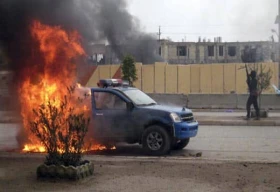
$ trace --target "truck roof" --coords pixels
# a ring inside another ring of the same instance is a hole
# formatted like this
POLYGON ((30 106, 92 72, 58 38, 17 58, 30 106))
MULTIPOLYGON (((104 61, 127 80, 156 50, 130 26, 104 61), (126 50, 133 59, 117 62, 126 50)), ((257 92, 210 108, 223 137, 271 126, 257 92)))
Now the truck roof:
POLYGON ((111 89, 122 91, 132 90, 136 90, 138 88, 130 87, 114 87, 111 89))
POLYGON ((137 88, 131 87, 124 87, 120 86, 122 87, 113 87, 101 88, 95 87, 97 88, 90 88, 93 90, 115 90, 123 92, 125 91, 132 90, 137 90, 137 88))

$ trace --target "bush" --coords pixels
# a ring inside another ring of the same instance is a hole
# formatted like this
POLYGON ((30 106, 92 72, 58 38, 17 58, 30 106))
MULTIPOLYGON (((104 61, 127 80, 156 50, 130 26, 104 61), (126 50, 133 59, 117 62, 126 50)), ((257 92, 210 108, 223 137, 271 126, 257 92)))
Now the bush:
POLYGON ((84 138, 88 130, 90 119, 83 114, 85 113, 81 110, 75 110, 80 107, 78 105, 83 103, 84 99, 74 97, 75 87, 68 87, 68 94, 64 96, 63 100, 50 100, 46 103, 41 104, 38 108, 33 110, 35 116, 34 121, 30 122, 30 128, 32 133, 35 134, 40 141, 44 146, 48 154, 46 158, 45 164, 52 165, 79 166, 81 162, 82 151, 84 144, 84 138))
POLYGON ((271 85, 271 81, 273 72, 272 73, 271 69, 265 69, 267 68, 262 65, 264 64, 251 64, 249 67, 250 71, 254 70, 255 72, 256 70, 257 76, 258 86, 258 90, 260 94, 259 101, 259 107, 261 110, 261 94, 268 89, 271 85))

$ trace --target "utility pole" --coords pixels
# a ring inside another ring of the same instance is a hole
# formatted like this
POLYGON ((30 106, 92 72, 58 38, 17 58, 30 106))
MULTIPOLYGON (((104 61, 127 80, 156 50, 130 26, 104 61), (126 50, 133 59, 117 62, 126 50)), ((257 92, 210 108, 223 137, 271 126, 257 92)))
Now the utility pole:
MULTIPOLYGON (((159 32, 157 34, 159 38, 159 42, 161 39, 161 33, 162 35, 161 30, 161 26, 159 26, 159 32)), ((280 0, 279 1, 280 3, 280 0)))
MULTIPOLYGON (((158 53, 160 55, 162 55, 161 44, 161 33, 162 35, 161 30, 161 26, 159 26, 159 32, 157 33, 158 37, 158 44, 159 42, 158 53)), ((280 0, 279 0, 279 1, 280 1, 280 0)))

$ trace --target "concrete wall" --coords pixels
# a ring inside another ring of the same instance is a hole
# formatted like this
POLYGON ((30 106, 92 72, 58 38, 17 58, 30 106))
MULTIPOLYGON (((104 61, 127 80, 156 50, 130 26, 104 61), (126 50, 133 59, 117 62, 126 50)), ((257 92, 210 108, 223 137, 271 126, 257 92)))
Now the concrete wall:
MULTIPOLYGON (((247 100, 249 95, 241 94, 192 94, 188 95, 180 94, 149 94, 152 98, 156 100, 158 103, 163 104, 178 106, 187 106, 192 109, 204 109, 202 108, 209 109, 245 109, 247 100)), ((267 94, 268 95, 262 95, 261 100, 262 98, 262 102, 261 109, 269 109, 280 110, 280 96, 267 94)))
MULTIPOLYGON (((139 63, 136 64, 138 80, 133 85, 147 93, 160 93, 175 94, 179 93, 190 94, 228 94, 232 93, 243 94, 247 94, 246 74, 245 69, 239 69, 245 66, 241 63, 233 64, 203 64, 181 65, 169 65, 165 63, 159 63, 148 65, 143 65, 139 63)), ((120 65, 103 65, 98 67, 93 73, 87 84, 90 87, 95 87, 99 79, 106 78, 121 77, 120 65)), ((263 65, 267 70, 269 69, 273 72, 273 77, 270 84, 278 85, 278 64, 274 63, 264 63, 263 65)), ((265 93, 270 94, 275 93, 271 86, 265 93)))

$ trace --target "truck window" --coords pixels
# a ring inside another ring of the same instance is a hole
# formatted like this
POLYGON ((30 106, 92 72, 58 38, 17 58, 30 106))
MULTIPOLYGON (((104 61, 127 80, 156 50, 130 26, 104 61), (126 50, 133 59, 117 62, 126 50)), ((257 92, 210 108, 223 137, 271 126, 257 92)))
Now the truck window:
POLYGON ((95 104, 96 109, 100 110, 104 110, 108 109, 113 110, 126 109, 126 102, 124 101, 118 96, 111 93, 103 92, 95 92, 94 94, 95 104))
POLYGON ((135 89, 136 90, 129 90, 124 92, 126 96, 127 96, 137 105, 145 105, 156 104, 156 102, 146 94, 143 92, 139 90, 135 89))

